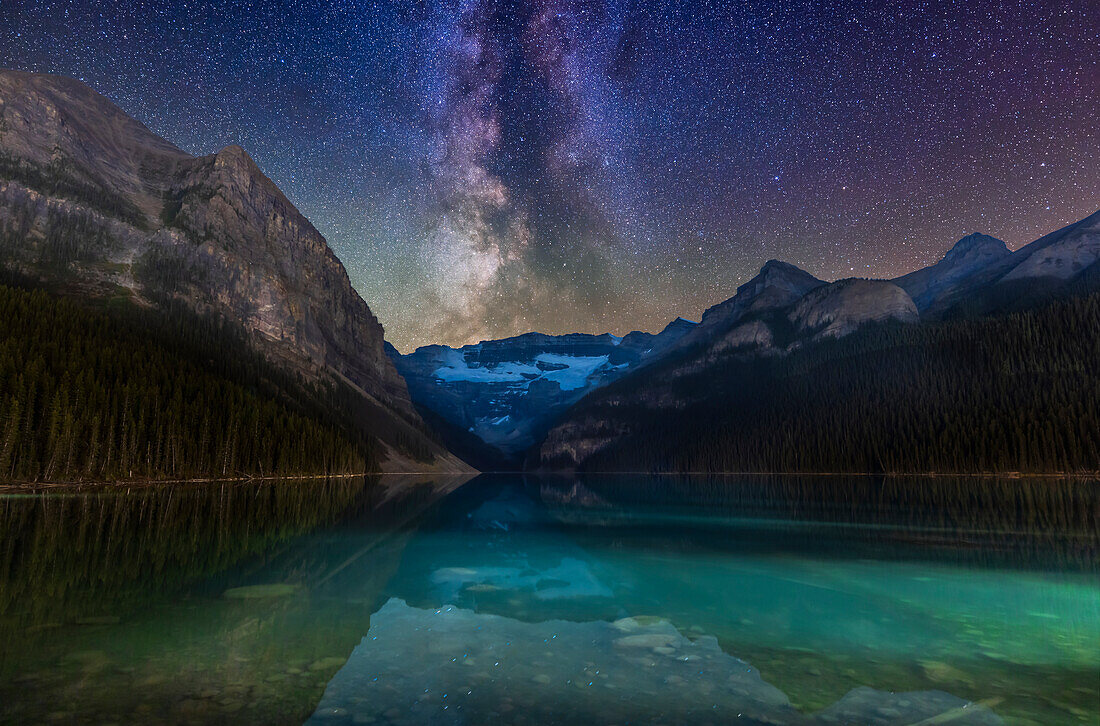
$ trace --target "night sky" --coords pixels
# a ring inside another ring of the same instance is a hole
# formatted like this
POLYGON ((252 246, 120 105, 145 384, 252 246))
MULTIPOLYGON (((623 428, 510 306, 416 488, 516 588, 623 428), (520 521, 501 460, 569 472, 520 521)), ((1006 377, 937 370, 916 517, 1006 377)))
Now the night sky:
POLYGON ((510 1, 416 2, 145 2, 61 3, 0 0, 0 66, 79 77, 183 149, 200 155, 239 142, 327 237, 394 344, 404 351, 426 343, 458 344, 535 330, 553 333, 657 330, 677 315, 696 319, 705 307, 728 297, 770 257, 788 260, 823 278, 896 275, 937 260, 956 239, 973 230, 994 234, 1016 247, 1100 208, 1100 0, 1043 3, 1026 0, 879 3, 510 1))

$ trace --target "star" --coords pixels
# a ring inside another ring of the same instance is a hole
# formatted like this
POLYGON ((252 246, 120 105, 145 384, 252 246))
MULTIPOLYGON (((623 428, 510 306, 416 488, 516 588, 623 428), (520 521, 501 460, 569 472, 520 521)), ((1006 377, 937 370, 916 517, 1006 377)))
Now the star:
POLYGON ((851 1, 812 12, 767 2, 594 3, 586 0, 399 0, 310 4, 304 7, 202 0, 128 3, 40 0, 7 6, 0 19, 0 66, 79 77, 171 142, 197 155, 240 143, 326 237, 400 350, 430 343, 460 344, 537 330, 548 333, 656 331, 678 316, 692 317, 729 296, 769 258, 784 259, 828 280, 859 272, 888 278, 936 261, 964 231, 985 231, 1016 247, 1093 212, 1100 195, 1099 55, 1079 51, 1100 44, 1100 18, 1088 2, 1052 3, 1000 0, 937 4, 906 0, 886 7, 851 1))

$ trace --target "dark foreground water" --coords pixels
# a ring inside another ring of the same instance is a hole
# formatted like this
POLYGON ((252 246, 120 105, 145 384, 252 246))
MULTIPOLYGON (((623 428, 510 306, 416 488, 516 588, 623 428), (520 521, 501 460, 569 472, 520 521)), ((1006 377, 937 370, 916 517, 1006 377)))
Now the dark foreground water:
POLYGON ((254 484, 236 483, 0 496, 0 723, 452 724, 1100 724, 1100 578, 1097 519, 1100 490, 1095 482, 837 478, 630 477, 574 479, 482 477, 465 483, 396 478, 254 484))

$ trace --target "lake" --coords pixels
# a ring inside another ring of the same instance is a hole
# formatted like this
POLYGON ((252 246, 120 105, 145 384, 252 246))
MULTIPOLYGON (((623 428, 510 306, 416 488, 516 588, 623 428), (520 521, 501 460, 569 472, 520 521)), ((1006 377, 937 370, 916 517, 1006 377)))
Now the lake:
POLYGON ((13 492, 0 497, 0 723, 465 724, 1095 724, 1100 722, 1100 580, 1097 482, 1077 480, 759 476, 640 476, 549 477, 486 475, 469 480, 396 477, 13 492))

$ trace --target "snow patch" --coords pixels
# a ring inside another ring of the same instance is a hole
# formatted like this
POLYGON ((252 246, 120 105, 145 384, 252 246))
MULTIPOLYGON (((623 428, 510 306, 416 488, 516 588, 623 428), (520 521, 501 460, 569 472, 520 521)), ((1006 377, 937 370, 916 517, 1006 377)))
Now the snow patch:
POLYGON ((469 367, 462 352, 458 350, 447 350, 441 361, 442 365, 432 373, 439 380, 450 382, 463 381, 479 383, 514 383, 529 380, 525 375, 537 377, 542 372, 535 366, 518 362, 503 362, 491 368, 487 367, 469 367))
POLYGON ((574 356, 546 353, 538 355, 533 363, 509 361, 499 363, 492 367, 469 367, 460 351, 448 351, 441 361, 442 365, 433 372, 436 379, 443 382, 502 383, 522 383, 524 389, 532 381, 540 378, 558 383, 564 392, 586 387, 590 376, 608 363, 608 356, 574 356), (538 367, 536 363, 564 366, 556 370, 544 371, 538 367))
POLYGON ((544 353, 536 357, 536 361, 551 364, 566 365, 566 368, 544 372, 542 377, 547 380, 557 382, 563 391, 575 390, 586 386, 588 378, 597 370, 608 362, 609 355, 597 356, 572 356, 544 353))

